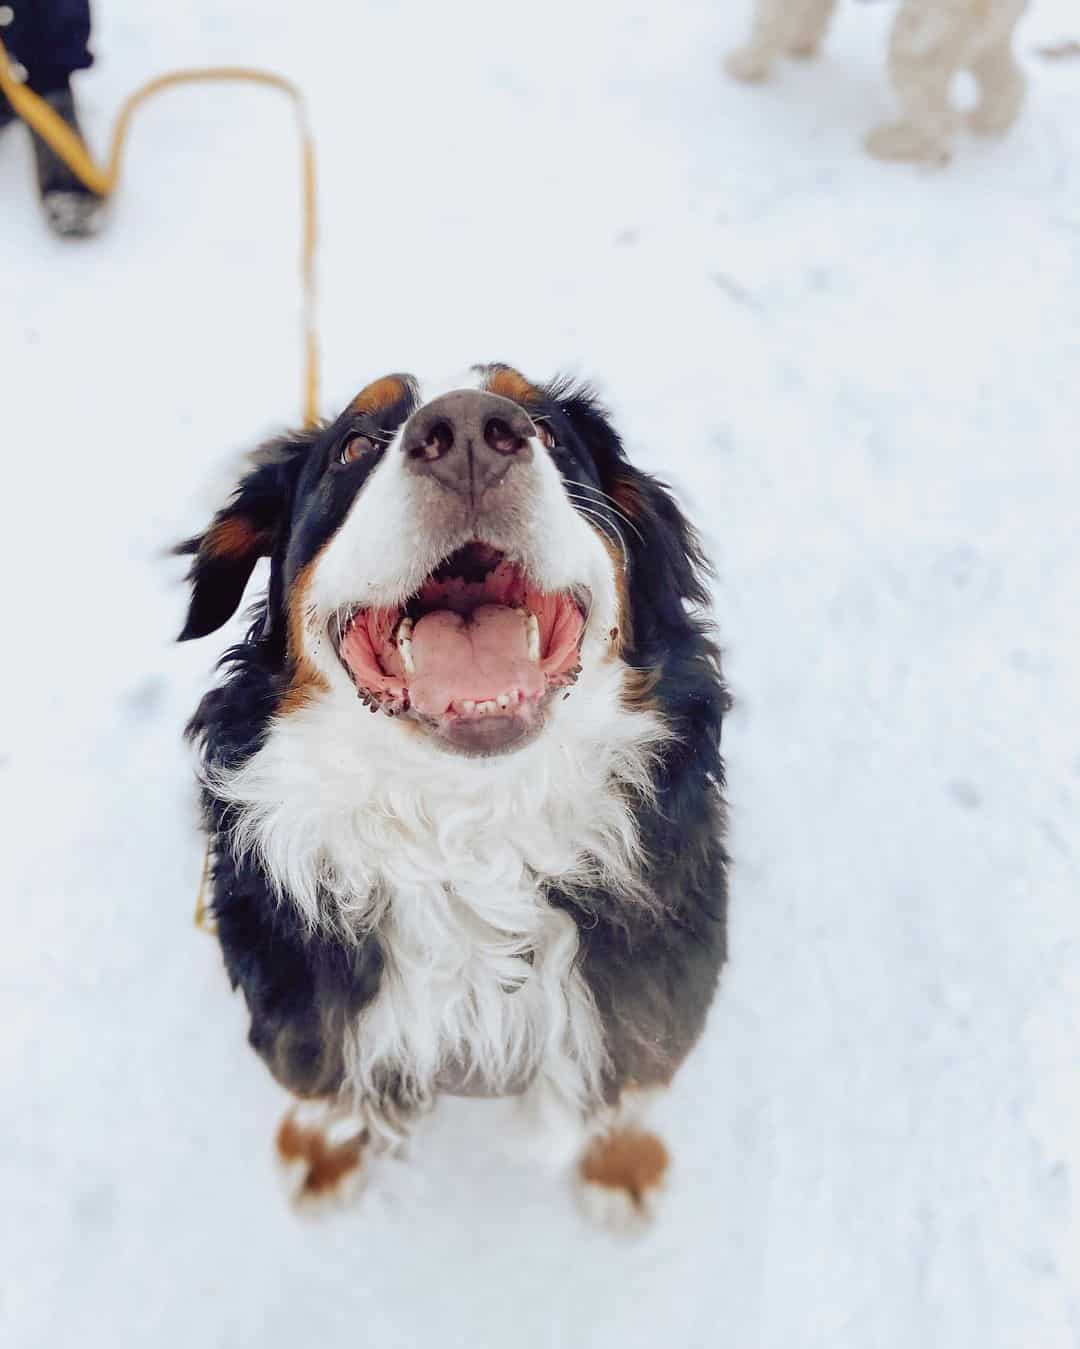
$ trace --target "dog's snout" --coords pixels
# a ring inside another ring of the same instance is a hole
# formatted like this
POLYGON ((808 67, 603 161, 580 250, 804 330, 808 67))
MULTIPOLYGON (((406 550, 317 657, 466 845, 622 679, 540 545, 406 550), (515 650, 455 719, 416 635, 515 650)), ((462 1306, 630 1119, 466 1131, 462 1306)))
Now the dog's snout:
POLYGON ((483 391, 461 390, 439 397, 416 412, 406 425, 402 446, 409 470, 435 479, 442 487, 474 501, 498 484, 515 466, 532 458, 531 438, 536 435, 536 428, 525 410, 512 400, 483 391))

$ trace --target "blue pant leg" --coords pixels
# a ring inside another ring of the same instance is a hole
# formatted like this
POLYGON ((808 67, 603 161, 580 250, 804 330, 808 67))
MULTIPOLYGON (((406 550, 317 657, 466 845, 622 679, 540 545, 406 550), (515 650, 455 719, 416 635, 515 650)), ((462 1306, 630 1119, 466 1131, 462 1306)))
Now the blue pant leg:
POLYGON ((38 93, 49 93, 64 87, 72 73, 90 66, 93 58, 89 48, 91 25, 89 0, 6 0, 11 22, 0 32, 10 53, 28 71, 28 83, 38 93))

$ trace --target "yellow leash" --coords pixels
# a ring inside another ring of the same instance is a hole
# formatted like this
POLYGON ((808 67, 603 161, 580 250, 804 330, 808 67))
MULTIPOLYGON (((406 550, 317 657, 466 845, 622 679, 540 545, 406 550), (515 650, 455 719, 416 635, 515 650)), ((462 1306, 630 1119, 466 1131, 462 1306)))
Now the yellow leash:
POLYGON ((205 851, 193 917, 195 926, 210 935, 216 934, 216 925, 208 913, 205 901, 205 894, 210 872, 211 860, 211 844, 208 838, 205 851))
POLYGON ((319 353, 316 320, 315 260, 317 237, 316 158, 303 94, 292 82, 275 73, 242 67, 198 68, 167 73, 143 84, 125 100, 115 121, 106 167, 99 167, 81 140, 43 98, 12 77, 9 54, 0 40, 0 89, 17 115, 45 140, 85 186, 102 198, 111 197, 118 186, 131 121, 136 111, 155 95, 181 85, 213 83, 247 83, 275 89, 287 95, 294 105, 302 149, 303 229, 301 259, 304 346, 303 419, 307 427, 318 421, 319 353))
MULTIPOLYGON (((9 55, 0 40, 0 89, 17 115, 45 141, 88 189, 104 199, 113 195, 117 189, 131 121, 137 109, 159 93, 182 85, 216 83, 247 83, 275 89, 287 95, 293 103, 302 150, 302 182, 303 226, 301 258, 304 354, 302 409, 305 427, 318 423, 319 351, 316 316, 316 285, 315 264, 317 237, 316 156, 303 94, 292 82, 274 73, 241 67, 227 67, 180 70, 154 78, 135 90, 123 103, 114 125, 106 167, 99 167, 81 140, 45 100, 12 76, 9 55)), ((215 928, 204 900, 210 870, 211 846, 207 843, 193 921, 202 930, 213 934, 215 928)))

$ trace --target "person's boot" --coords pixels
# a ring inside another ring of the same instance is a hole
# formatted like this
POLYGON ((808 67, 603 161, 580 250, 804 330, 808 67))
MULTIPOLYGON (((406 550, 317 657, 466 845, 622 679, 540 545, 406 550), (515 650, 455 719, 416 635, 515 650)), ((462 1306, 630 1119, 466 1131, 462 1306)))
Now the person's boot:
MULTIPOLYGON (((104 199, 85 186, 45 142, 36 133, 32 133, 36 165, 37 187, 47 223, 54 233, 64 238, 89 237, 98 232, 104 215, 104 199)), ((82 140, 73 95, 69 85, 43 95, 46 102, 82 140)))

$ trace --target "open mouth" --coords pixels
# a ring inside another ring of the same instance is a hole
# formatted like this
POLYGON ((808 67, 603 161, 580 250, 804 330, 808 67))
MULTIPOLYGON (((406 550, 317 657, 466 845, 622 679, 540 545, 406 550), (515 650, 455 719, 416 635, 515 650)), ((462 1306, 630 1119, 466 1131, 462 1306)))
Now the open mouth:
POLYGON ((458 749, 470 753, 492 753, 520 745, 542 726, 545 705, 555 691, 573 684, 580 670, 580 646, 586 623, 588 596, 583 590, 547 592, 532 584, 523 567, 498 550, 474 541, 447 557, 402 607, 351 609, 330 624, 338 655, 365 702, 392 715, 410 712, 458 749))

